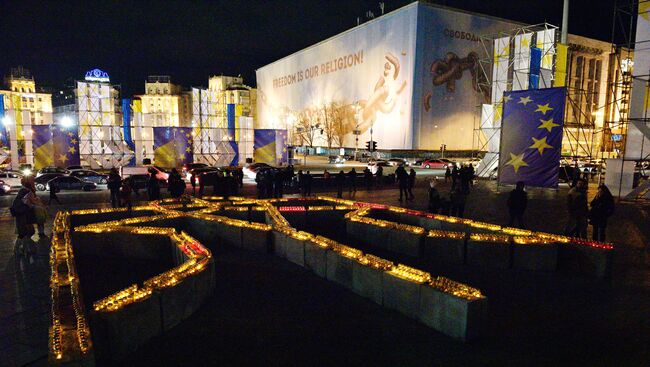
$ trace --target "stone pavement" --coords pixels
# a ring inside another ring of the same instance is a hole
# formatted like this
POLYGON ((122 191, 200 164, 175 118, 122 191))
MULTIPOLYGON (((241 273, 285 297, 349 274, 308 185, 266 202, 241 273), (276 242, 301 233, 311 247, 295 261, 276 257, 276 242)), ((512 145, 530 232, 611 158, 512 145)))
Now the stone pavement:
MULTIPOLYGON (((153 341, 130 359, 131 364, 162 364, 179 365, 221 362, 226 365, 257 364, 305 364, 328 365, 339 363, 418 365, 500 365, 578 363, 595 363, 601 365, 646 365, 650 357, 650 255, 650 207, 639 204, 620 204, 607 231, 616 246, 612 279, 602 283, 560 275, 536 275, 451 267, 427 270, 479 287, 490 299, 490 329, 485 339, 473 344, 458 343, 397 314, 379 307, 274 257, 254 257, 235 251, 218 257, 216 294, 199 313, 170 333, 153 341)), ((12 197, 1 197, 0 203, 0 365, 46 365, 50 301, 48 256, 49 245, 46 241, 39 243, 38 252, 32 262, 14 258, 14 226, 6 211, 12 197)), ((531 229, 560 233, 566 220, 564 202, 567 188, 556 191, 529 190, 530 202, 525 220, 531 229)), ((466 217, 505 225, 507 219, 505 204, 508 190, 497 191, 494 182, 480 182, 469 197, 466 217)), ((106 206, 108 192, 68 193, 60 195, 66 209, 106 206)), ((397 189, 356 192, 355 199, 397 205, 397 189)), ((402 204, 413 209, 426 209, 426 181, 415 190, 416 200, 402 204)), ((247 184, 243 194, 253 196, 255 187, 247 184)), ((443 195, 449 188, 443 183, 440 188, 443 195)), ((50 219, 60 206, 52 206, 50 219)))

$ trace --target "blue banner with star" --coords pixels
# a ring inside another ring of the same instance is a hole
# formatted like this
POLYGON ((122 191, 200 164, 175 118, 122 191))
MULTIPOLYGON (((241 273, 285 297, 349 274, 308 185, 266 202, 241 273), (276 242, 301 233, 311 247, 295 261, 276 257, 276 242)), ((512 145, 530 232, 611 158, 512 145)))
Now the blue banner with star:
POLYGON ((80 165, 79 142, 78 132, 76 128, 67 128, 55 125, 51 128, 53 151, 53 157, 54 165, 61 167, 65 167, 73 165, 80 165))
POLYGON ((153 127, 154 139, 154 160, 156 165, 165 168, 179 168, 184 164, 193 163, 192 134, 192 128, 188 127, 153 127))
POLYGON ((515 184, 519 181, 523 181, 527 186, 547 188, 558 188, 558 175, 562 141, 566 96, 566 88, 547 88, 505 92, 502 117, 499 172, 499 184, 515 184))

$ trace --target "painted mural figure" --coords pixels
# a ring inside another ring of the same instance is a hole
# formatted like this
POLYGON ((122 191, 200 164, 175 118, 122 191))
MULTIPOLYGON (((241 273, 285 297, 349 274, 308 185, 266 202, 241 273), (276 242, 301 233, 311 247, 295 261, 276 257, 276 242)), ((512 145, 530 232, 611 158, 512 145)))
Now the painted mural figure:
POLYGON ((407 84, 406 80, 398 81, 400 69, 400 64, 399 59, 389 52, 385 56, 386 60, 383 73, 379 78, 369 99, 365 101, 359 101, 359 105, 363 107, 359 113, 360 129, 362 132, 367 130, 374 121, 378 112, 386 114, 392 112, 398 100, 399 95, 403 92, 407 84))

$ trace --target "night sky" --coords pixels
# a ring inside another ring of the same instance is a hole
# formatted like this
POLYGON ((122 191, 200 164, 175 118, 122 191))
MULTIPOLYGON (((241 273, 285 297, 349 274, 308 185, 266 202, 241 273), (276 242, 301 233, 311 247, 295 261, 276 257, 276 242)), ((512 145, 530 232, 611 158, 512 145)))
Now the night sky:
MULTIPOLYGON (((356 25, 356 19, 370 9, 379 16, 378 1, 363 0, 237 1, 45 1, 21 0, 0 2, 0 75, 8 74, 11 67, 22 65, 31 70, 39 86, 60 89, 68 79, 82 79, 85 71, 96 68, 108 71, 114 84, 122 84, 123 96, 142 92, 146 75, 172 75, 172 81, 187 87, 207 85, 207 76, 217 74, 234 75, 241 74, 249 85, 255 85, 255 69, 356 25)), ((435 3, 531 24, 545 21, 559 26, 561 22, 562 0, 520 0, 516 1, 466 0, 436 0, 435 3)), ((571 0, 570 33, 611 41, 611 34, 614 0, 571 0)), ((386 13, 411 2, 407 0, 385 0, 386 13)))

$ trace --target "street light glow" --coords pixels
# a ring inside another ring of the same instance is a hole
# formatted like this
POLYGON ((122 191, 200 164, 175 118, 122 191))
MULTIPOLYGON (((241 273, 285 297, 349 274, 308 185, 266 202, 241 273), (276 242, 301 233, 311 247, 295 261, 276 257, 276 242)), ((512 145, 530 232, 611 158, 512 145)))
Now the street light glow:
POLYGON ((61 126, 65 128, 68 128, 74 125, 73 119, 68 116, 63 116, 60 121, 61 126))
POLYGON ((8 126, 12 124, 12 122, 9 116, 6 116, 2 118, 2 123, 6 126, 8 126))

